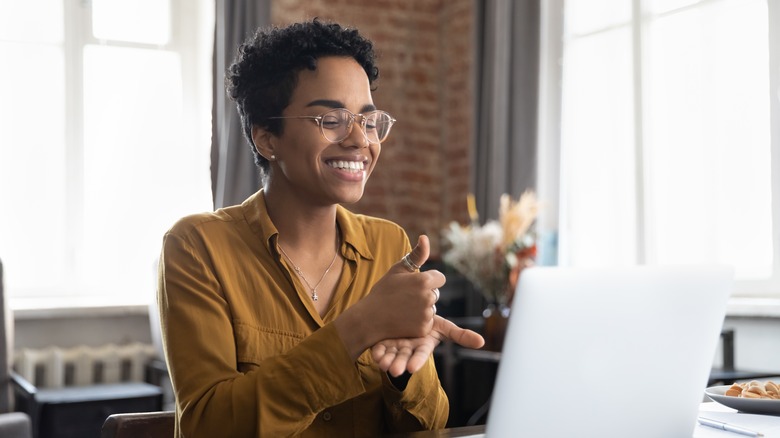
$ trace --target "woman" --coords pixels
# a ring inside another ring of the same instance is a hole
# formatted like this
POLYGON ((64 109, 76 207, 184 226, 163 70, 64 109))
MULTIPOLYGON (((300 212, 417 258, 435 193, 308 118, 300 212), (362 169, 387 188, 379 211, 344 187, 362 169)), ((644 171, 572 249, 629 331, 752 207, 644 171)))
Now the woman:
POLYGON ((264 177, 263 188, 240 205, 181 219, 165 236, 160 264, 159 300, 166 355, 176 396, 177 436, 377 436, 387 432, 442 428, 448 419, 448 402, 438 380, 431 353, 440 340, 448 337, 467 347, 481 348, 482 338, 435 315, 435 302, 445 277, 437 271, 416 271, 429 255, 429 241, 422 235, 413 250, 403 229, 388 221, 351 213, 338 204, 358 202, 394 120, 374 107, 370 90, 378 75, 371 43, 354 31, 316 21, 259 32, 243 44, 227 78, 229 94, 237 103, 247 138, 264 177))

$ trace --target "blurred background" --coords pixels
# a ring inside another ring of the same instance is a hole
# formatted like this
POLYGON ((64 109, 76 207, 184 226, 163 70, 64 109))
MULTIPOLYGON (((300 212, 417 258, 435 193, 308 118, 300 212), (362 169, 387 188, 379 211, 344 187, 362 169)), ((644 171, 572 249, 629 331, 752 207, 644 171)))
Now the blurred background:
MULTIPOLYGON (((317 17, 357 28, 376 43, 380 72, 374 102, 398 119, 361 202, 348 208, 398 222, 412 239, 423 232, 432 239, 433 253, 428 267, 444 270, 450 279, 442 297, 442 312, 472 324, 488 304, 478 289, 443 260, 449 245, 442 232, 453 223, 468 226, 499 218, 499 197, 534 191, 540 208, 532 229, 535 264, 577 266, 720 263, 735 266, 737 281, 724 330, 733 330, 730 343, 738 367, 780 371, 780 266, 778 230, 780 183, 780 105, 780 6, 778 0, 373 0, 235 0, 0 0, 0 243, 10 356, 19 365, 22 351, 134 345, 151 346, 147 359, 159 358, 159 338, 153 315, 156 267, 162 235, 180 216, 240 202, 258 188, 258 178, 232 102, 227 101, 222 80, 238 44, 258 26, 279 25, 317 17)), ((489 368, 485 374, 479 407, 492 382, 489 368)), ((725 358, 720 350, 712 365, 721 367, 725 358)))

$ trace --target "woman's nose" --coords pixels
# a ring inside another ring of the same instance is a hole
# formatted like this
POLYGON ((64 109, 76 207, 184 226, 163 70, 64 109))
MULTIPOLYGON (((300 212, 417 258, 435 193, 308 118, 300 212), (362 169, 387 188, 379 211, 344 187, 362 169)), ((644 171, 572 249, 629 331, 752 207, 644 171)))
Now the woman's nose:
POLYGON ((352 123, 351 129, 347 137, 338 144, 348 147, 356 147, 363 148, 368 147, 370 143, 364 129, 363 124, 363 120, 358 121, 356 116, 352 123))

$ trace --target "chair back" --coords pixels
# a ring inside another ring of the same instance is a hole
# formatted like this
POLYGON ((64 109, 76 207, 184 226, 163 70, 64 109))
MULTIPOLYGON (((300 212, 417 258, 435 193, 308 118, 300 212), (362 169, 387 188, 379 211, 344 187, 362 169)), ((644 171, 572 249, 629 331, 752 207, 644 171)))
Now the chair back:
POLYGON ((175 416, 174 411, 160 411, 156 412, 126 413, 111 414, 102 425, 101 438, 169 438, 173 437, 175 430, 175 416))

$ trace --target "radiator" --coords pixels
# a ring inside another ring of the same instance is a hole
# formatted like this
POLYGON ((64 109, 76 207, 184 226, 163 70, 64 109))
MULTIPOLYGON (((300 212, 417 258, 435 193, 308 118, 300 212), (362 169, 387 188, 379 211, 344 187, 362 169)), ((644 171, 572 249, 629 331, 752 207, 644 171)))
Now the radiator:
POLYGON ((59 388, 67 386, 83 386, 102 383, 141 382, 145 381, 146 364, 156 356, 156 350, 152 345, 134 343, 123 345, 108 344, 100 347, 79 346, 71 348, 49 347, 41 349, 20 349, 14 353, 14 369, 20 375, 38 388, 59 388))

